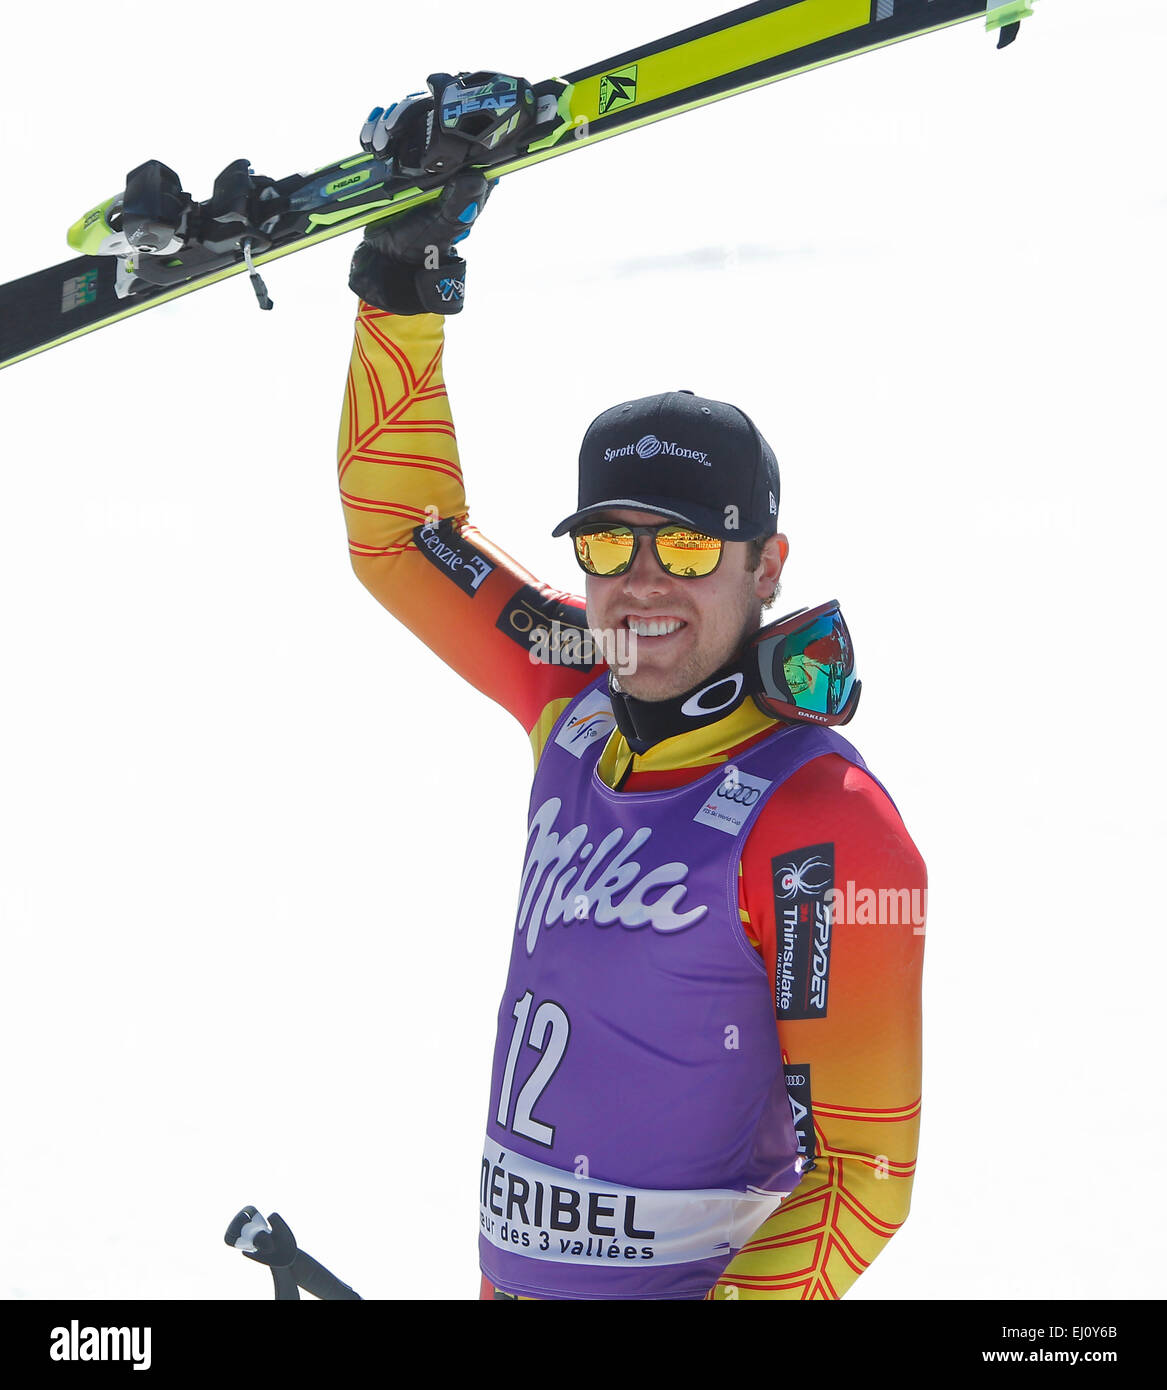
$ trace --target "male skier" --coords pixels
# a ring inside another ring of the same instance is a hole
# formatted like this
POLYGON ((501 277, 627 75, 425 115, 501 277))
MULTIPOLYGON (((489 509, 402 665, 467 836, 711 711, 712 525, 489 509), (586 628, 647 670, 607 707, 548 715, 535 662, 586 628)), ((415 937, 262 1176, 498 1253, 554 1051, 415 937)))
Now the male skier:
POLYGON ((349 283, 361 299, 339 440, 339 474, 354 571, 375 596, 455 670, 518 717, 535 751, 536 773, 507 986, 500 1008, 479 1185, 482 1297, 553 1299, 827 1299, 840 1297, 906 1219, 919 1131, 923 863, 888 795, 831 725, 849 719, 858 696, 848 631, 833 603, 760 628, 789 550, 777 527, 780 479, 771 449, 739 409, 680 390, 618 404, 595 419, 580 449, 579 508, 559 524, 585 577, 586 601, 541 584, 471 526, 441 367, 444 315, 462 308, 466 265, 456 252, 490 192, 481 177, 462 174, 436 200, 370 231, 355 255, 349 283))

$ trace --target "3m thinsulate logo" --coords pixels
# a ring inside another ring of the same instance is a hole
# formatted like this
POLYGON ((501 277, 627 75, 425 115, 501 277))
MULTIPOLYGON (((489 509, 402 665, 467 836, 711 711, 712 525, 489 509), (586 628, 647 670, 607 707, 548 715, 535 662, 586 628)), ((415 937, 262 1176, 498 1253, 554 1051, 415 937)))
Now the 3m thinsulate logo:
POLYGON ((832 909, 834 881, 834 844, 829 843, 806 847, 772 859, 771 863, 778 948, 775 977, 775 1004, 779 1019, 812 1019, 826 1016, 828 1004, 829 970, 833 920, 832 909))

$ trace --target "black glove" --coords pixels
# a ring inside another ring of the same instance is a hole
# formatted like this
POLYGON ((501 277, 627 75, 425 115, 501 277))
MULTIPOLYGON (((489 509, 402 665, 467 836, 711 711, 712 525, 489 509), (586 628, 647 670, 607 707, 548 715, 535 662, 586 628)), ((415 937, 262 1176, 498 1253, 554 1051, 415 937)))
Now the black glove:
POLYGON ((466 263, 453 246, 467 236, 494 186, 478 173, 457 174, 435 199, 409 211, 369 227, 350 265, 349 286, 359 297, 375 307, 395 314, 410 315, 426 312, 448 314, 460 312, 463 307, 466 263))

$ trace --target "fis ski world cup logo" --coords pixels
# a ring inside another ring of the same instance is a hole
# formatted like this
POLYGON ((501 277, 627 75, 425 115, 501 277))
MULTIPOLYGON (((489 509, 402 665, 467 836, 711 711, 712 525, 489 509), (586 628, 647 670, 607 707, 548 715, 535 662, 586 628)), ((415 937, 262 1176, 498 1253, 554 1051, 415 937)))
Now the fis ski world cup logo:
POLYGON ((597 741, 606 739, 616 725, 610 700, 605 692, 594 690, 582 699, 572 713, 564 722, 555 735, 554 742, 578 759, 597 741))
POLYGON ((778 953, 775 979, 776 1007, 780 1019, 813 1019, 827 1016, 834 879, 834 845, 828 843, 800 849, 771 861, 775 917, 778 936, 778 953))

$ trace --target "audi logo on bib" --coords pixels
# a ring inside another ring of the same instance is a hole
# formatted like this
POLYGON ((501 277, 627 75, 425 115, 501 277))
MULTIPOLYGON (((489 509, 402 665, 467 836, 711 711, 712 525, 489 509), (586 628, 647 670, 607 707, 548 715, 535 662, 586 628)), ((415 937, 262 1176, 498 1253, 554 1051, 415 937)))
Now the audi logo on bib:
POLYGON ((732 766, 725 769, 716 786, 710 790, 703 805, 693 819, 697 822, 734 836, 741 833, 754 813, 754 809, 773 785, 770 781, 745 772, 732 766))
POLYGON ((741 782, 728 779, 719 786, 716 795, 720 798, 726 799, 745 806, 752 806, 759 798, 761 791, 757 786, 748 786, 741 782))

